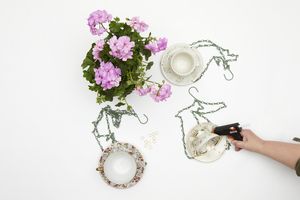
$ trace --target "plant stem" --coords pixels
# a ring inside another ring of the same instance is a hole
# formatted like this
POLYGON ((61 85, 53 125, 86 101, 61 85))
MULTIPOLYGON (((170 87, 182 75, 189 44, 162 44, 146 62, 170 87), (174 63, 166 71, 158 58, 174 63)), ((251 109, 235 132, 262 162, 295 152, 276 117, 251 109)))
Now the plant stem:
POLYGON ((112 33, 106 29, 102 23, 100 23, 101 27, 104 29, 105 29, 106 32, 110 34, 112 33))
POLYGON ((132 110, 132 106, 127 102, 126 98, 124 98, 124 101, 127 106, 127 110, 132 110))
POLYGON ((147 82, 155 84, 160 85, 159 83, 153 81, 147 80, 144 79, 145 82, 147 82))

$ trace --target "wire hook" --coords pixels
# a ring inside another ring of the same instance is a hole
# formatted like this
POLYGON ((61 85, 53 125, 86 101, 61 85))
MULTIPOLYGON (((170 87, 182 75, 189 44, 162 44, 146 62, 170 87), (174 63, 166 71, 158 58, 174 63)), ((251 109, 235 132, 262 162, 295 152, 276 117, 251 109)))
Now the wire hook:
POLYGON ((195 89, 198 93, 200 91, 194 86, 193 86, 189 88, 188 91, 188 92, 190 95, 191 96, 195 99, 198 99, 191 93, 191 89, 195 89))
POLYGON ((231 78, 227 78, 227 77, 224 73, 224 77, 227 81, 231 81, 234 77, 234 75, 232 71, 228 68, 227 69, 229 72, 231 76, 231 78))

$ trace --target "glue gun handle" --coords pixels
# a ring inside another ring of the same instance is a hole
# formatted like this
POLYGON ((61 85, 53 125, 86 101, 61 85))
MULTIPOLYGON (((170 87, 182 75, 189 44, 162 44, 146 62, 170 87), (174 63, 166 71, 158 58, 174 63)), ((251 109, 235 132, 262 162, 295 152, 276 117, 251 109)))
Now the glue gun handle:
POLYGON ((238 132, 233 134, 232 135, 235 140, 243 141, 243 139, 242 135, 238 132))

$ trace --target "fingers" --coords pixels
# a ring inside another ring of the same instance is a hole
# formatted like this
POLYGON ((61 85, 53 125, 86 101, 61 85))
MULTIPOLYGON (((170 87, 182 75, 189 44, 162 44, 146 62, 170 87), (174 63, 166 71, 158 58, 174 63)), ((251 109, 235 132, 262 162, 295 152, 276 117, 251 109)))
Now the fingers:
POLYGON ((252 132, 251 131, 250 129, 241 129, 243 130, 239 133, 244 137, 244 136, 248 136, 246 135, 252 132))
POLYGON ((227 138, 231 143, 234 139, 232 136, 228 135, 227 134, 227 138))
POLYGON ((233 140, 232 143, 235 147, 242 149, 245 148, 245 143, 242 141, 233 140))
POLYGON ((238 147, 236 145, 235 147, 235 151, 240 151, 242 149, 238 147))
POLYGON ((245 130, 243 129, 240 133, 244 138, 245 136, 245 130))

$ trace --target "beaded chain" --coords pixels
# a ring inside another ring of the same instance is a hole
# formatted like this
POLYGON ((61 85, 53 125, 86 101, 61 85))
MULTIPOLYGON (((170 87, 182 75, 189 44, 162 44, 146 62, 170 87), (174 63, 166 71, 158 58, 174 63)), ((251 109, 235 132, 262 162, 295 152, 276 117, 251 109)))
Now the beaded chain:
POLYGON ((108 105, 106 107, 102 108, 96 120, 93 122, 94 128, 92 132, 96 140, 102 151, 104 150, 103 146, 101 143, 101 138, 105 138, 105 142, 109 141, 110 139, 112 143, 118 142, 117 141, 115 137, 115 133, 111 130, 111 125, 110 118, 112 122, 112 123, 115 128, 119 128, 121 123, 122 117, 125 115, 132 116, 138 119, 138 120, 141 124, 145 124, 148 122, 148 118, 145 114, 144 116, 146 120, 143 122, 137 114, 133 109, 129 110, 122 110, 118 109, 114 110, 108 105), (102 120, 104 116, 106 121, 108 133, 104 134, 99 132, 98 129, 98 125, 101 120, 102 120))
POLYGON ((233 79, 234 77, 234 75, 230 68, 230 62, 234 62, 237 61, 238 57, 238 55, 230 53, 228 49, 225 49, 211 41, 212 40, 199 40, 189 45, 193 48, 213 47, 216 48, 219 53, 219 56, 215 55, 211 58, 209 60, 206 65, 206 67, 199 77, 193 82, 196 82, 202 78, 202 77, 205 73, 210 65, 211 65, 212 61, 216 61, 215 62, 218 66, 222 65, 224 70, 224 71, 228 71, 230 73, 231 77, 229 79, 224 73, 224 78, 229 81, 233 79))

